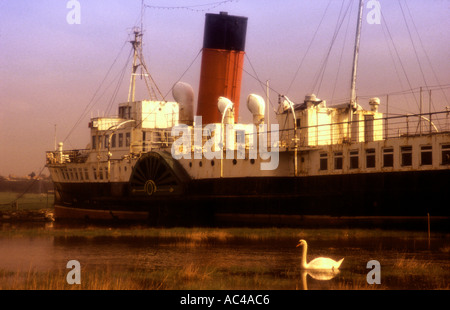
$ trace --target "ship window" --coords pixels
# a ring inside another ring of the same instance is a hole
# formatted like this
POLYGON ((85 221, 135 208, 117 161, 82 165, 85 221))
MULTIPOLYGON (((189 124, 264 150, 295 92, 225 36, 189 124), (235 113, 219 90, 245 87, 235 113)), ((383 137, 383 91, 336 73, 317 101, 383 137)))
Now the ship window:
POLYGON ((99 168, 99 179, 102 180, 103 180, 103 168, 99 168))
POLYGON ((116 134, 113 134, 111 140, 111 147, 114 148, 116 147, 116 134))
POLYGON ((350 169, 358 169, 359 165, 359 158, 358 151, 350 151, 350 169))
POLYGON ((86 180, 90 180, 89 179, 88 169, 86 168, 84 168, 85 178, 86 180))
POLYGON ((118 147, 123 147, 123 133, 119 133, 118 138, 118 147))
POLYGON ((343 168, 343 157, 342 152, 337 152, 335 153, 334 154, 334 169, 339 170, 343 168))
POLYGON ((301 120, 302 119, 298 118, 296 120, 296 126, 298 130, 301 126, 301 120))
POLYGON ((364 118, 364 126, 365 142, 369 142, 374 141, 374 115, 365 115, 364 118))
POLYGON ((109 135, 105 135, 105 144, 104 142, 105 148, 107 148, 109 147, 109 135))
POLYGON ((97 140, 95 135, 93 136, 92 137, 92 149, 96 149, 96 144, 97 140))
POLYGON ((404 146, 402 147, 401 148, 401 165, 404 166, 411 166, 412 164, 412 146, 404 146))
POLYGON ((383 149, 383 167, 393 167, 393 149, 391 148, 387 148, 389 149, 383 149))
POLYGON ((93 168, 93 172, 94 180, 97 180, 97 173, 96 168, 93 168))
POLYGON ((130 133, 128 133, 130 132, 126 133, 126 139, 125 140, 127 148, 129 145, 130 147, 130 133))
POLYGON ((421 165, 432 165, 432 146, 422 146, 421 149, 421 165))
POLYGON ((83 175, 82 170, 80 167, 78 170, 80 178, 80 180, 82 180, 83 182, 84 178, 83 175))
POLYGON ((130 106, 127 106, 123 107, 119 107, 119 116, 120 118, 129 119, 131 118, 131 108, 130 106))
POLYGON ((327 170, 328 168, 328 155, 327 153, 323 153, 321 154, 320 155, 320 170, 327 170))
POLYGON ((375 149, 366 149, 366 168, 375 168, 375 149))
POLYGON ((71 168, 69 168, 69 176, 70 174, 69 179, 71 180, 75 179, 74 178, 73 172, 71 168))
POLYGON ((448 145, 443 145, 441 146, 442 152, 441 151, 442 159, 442 165, 450 165, 450 144, 446 144, 448 145))

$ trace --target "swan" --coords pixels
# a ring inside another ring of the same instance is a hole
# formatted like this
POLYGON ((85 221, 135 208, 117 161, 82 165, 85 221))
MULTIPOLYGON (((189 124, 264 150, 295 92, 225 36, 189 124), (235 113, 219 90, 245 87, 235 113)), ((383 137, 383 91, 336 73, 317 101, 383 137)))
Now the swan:
POLYGON ((306 262, 307 250, 307 243, 306 241, 302 239, 303 240, 299 240, 297 247, 302 246, 303 246, 302 256, 301 263, 301 269, 308 270, 313 270, 311 269, 320 270, 337 270, 343 261, 345 259, 343 258, 337 262, 332 259, 323 257, 316 258, 314 259, 308 263, 306 262))

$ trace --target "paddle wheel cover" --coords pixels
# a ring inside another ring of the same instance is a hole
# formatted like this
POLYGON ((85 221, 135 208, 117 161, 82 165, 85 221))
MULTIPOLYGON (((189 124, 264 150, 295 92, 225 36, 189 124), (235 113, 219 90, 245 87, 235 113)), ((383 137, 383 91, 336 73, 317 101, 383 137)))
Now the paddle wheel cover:
POLYGON ((184 169, 169 153, 153 151, 142 155, 136 163, 131 174, 129 184, 130 182, 131 192, 134 195, 156 196, 179 195, 184 193, 185 184, 189 181, 190 178, 184 169))

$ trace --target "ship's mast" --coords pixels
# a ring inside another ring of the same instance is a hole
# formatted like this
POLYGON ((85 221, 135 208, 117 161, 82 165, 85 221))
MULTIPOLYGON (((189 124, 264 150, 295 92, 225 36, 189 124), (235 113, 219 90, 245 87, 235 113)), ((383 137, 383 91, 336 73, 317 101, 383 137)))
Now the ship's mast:
POLYGON ((134 31, 135 39, 132 41, 130 41, 133 47, 134 52, 132 70, 130 81, 130 84, 128 98, 128 102, 134 102, 135 98, 135 84, 137 68, 140 66, 137 63, 138 53, 138 49, 141 45, 142 35, 139 29, 135 27, 134 31))
MULTIPOLYGON (((364 4, 364 0, 359 0, 359 10, 357 26, 356 30, 355 43, 352 74, 351 87, 351 92, 349 108, 349 127, 350 127, 352 120, 353 109, 355 109, 357 104, 356 103, 356 87, 357 69, 359 50, 361 33, 362 19, 363 10, 364 4)), ((348 134, 352 131, 348 128, 348 134)))

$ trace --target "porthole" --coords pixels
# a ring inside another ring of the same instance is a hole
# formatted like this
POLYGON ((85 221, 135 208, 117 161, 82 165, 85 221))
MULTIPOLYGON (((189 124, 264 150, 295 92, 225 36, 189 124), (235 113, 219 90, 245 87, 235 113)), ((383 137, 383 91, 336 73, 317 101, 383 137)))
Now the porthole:
POLYGON ((202 167, 202 161, 200 161, 199 164, 200 167, 202 167))
POLYGON ((252 164, 256 163, 255 162, 255 159, 251 159, 250 162, 252 164))
POLYGON ((214 166, 215 163, 214 160, 211 160, 211 166, 214 166))
POLYGON ((237 160, 235 159, 233 159, 232 163, 233 161, 233 165, 236 165, 237 164, 237 160))
POLYGON ((189 162, 189 167, 192 167, 192 162, 189 162))

